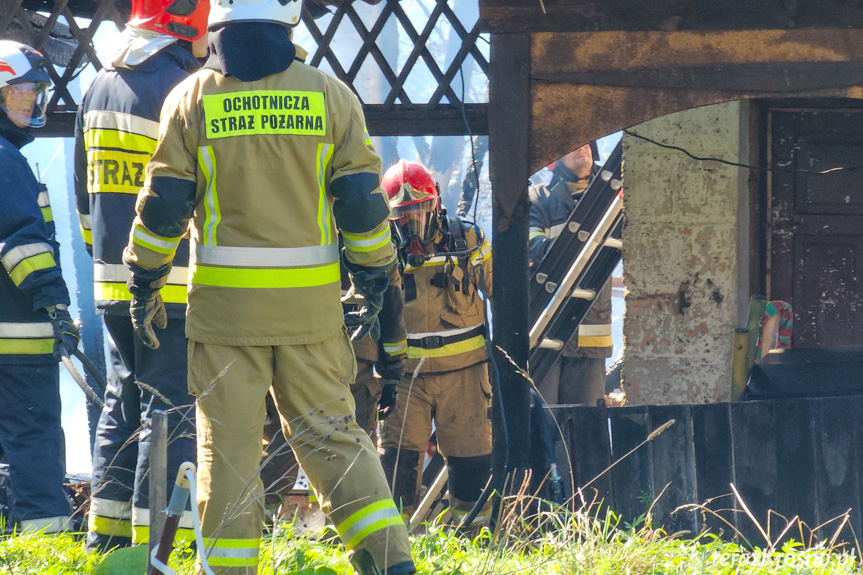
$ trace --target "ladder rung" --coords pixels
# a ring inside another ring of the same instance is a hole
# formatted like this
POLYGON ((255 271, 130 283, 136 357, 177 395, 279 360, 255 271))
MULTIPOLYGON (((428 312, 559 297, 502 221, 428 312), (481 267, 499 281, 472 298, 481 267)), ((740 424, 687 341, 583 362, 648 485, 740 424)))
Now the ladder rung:
POLYGON ((572 291, 571 296, 573 298, 583 299, 588 300, 593 300, 596 296, 596 292, 593 290, 577 288, 572 291))
POLYGON ((603 245, 606 247, 622 250, 623 244, 622 239, 612 238, 606 238, 603 245))
POLYGON ((548 349, 558 351, 564 347, 563 341, 545 338, 540 341, 539 348, 544 349, 548 349))

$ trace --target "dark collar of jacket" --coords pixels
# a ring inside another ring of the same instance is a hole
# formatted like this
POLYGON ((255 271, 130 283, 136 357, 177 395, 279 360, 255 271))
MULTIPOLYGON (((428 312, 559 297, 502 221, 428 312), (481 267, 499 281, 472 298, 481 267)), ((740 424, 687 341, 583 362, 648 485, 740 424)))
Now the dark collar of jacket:
POLYGON ((179 42, 175 42, 163 48, 145 60, 132 66, 122 64, 106 66, 107 70, 118 70, 129 69, 139 72, 149 72, 158 71, 164 64, 165 59, 171 60, 180 68, 187 72, 192 73, 200 68, 200 64, 190 51, 179 42))
POLYGON ((277 23, 246 22, 227 23, 217 30, 210 32, 208 39, 210 56, 203 68, 215 70, 226 76, 232 76, 243 82, 251 82, 286 70, 294 60, 296 51, 287 28, 277 23))
POLYGON ((565 206, 570 213, 573 210, 583 194, 571 194, 564 180, 562 179, 554 179, 548 184, 547 188, 550 194, 558 198, 565 206))
POLYGON ((0 135, 7 140, 19 150, 26 145, 33 141, 35 138, 28 129, 19 127, 14 124, 8 118, 4 112, 0 112, 0 135))

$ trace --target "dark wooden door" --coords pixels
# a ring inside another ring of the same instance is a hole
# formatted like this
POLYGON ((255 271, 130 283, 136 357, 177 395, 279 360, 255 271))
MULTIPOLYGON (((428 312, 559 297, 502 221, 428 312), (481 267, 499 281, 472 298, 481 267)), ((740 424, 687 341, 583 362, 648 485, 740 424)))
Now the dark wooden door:
POLYGON ((824 347, 863 344, 863 109, 808 109, 804 110, 771 110, 771 201, 770 298, 791 301, 794 309, 793 347, 824 347), (852 168, 835 170, 823 175, 816 174, 836 168, 852 168))

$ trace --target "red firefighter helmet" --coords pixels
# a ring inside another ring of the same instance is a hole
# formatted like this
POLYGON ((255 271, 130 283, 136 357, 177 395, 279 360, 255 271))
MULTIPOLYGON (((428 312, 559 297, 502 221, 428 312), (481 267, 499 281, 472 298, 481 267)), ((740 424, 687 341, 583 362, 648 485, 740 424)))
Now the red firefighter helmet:
POLYGON ((432 241, 436 228, 439 209, 439 188, 431 173, 420 163, 401 160, 396 164, 387 170, 383 177, 382 186, 388 195, 391 212, 391 216, 398 239, 403 246, 407 246, 411 241, 418 240, 425 245, 432 241))
POLYGON ((193 41, 198 39, 206 33, 210 6, 209 0, 132 0, 131 15, 128 25, 175 37, 184 40, 193 41))

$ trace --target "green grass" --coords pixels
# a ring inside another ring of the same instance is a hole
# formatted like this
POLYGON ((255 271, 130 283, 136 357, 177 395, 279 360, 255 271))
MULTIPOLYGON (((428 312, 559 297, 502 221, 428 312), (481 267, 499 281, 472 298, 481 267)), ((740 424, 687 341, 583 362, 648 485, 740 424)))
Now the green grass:
MULTIPOLYGON (((469 537, 459 537, 448 528, 430 526, 425 533, 411 538, 418 573, 442 575, 505 575, 510 573, 594 575, 607 574, 645 574, 668 575, 704 573, 727 575, 860 574, 856 555, 816 544, 807 548, 791 539, 781 547, 747 550, 736 544, 724 542, 714 535, 705 533, 694 539, 678 538, 650 528, 649 517, 636 527, 626 526, 611 512, 595 507, 591 513, 548 514, 530 523, 524 521, 514 512, 504 518, 497 533, 484 530, 469 537)), ((106 569, 107 564, 98 567, 104 556, 86 554, 81 538, 72 535, 48 536, 27 534, 0 539, 0 574, 54 574, 140 575, 140 570, 106 569)), ((316 567, 319 574, 335 572, 344 575, 352 574, 344 548, 334 542, 308 540, 293 536, 291 526, 264 538, 259 569, 260 574, 313 573, 316 567)), ((179 550, 172 555, 171 565, 180 575, 192 575, 194 571, 194 554, 179 550)))

